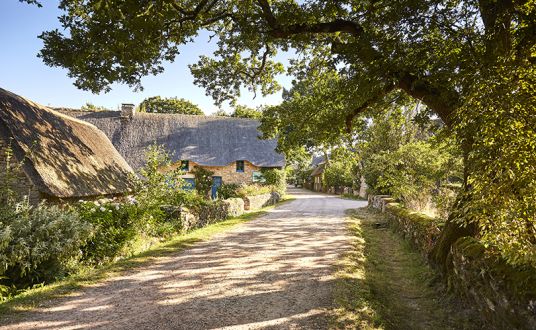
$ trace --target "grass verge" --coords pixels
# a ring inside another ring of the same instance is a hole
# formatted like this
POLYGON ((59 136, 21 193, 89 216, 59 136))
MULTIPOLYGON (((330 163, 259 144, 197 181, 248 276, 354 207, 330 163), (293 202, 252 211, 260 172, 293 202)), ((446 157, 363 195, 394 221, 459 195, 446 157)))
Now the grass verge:
POLYGON ((177 253, 192 247, 195 243, 208 240, 218 234, 226 232, 241 224, 263 216, 271 209, 284 203, 294 200, 295 198, 287 194, 280 202, 275 205, 269 206, 256 211, 246 213, 240 216, 206 226, 187 233, 175 236, 164 242, 156 244, 145 251, 111 264, 96 268, 88 268, 82 269, 77 273, 57 282, 47 285, 30 289, 4 302, 0 303, 0 316, 10 314, 14 314, 30 310, 39 306, 50 300, 70 294, 79 289, 96 283, 110 277, 119 275, 123 272, 145 265, 155 259, 161 257, 172 254, 177 253))
POLYGON ((351 251, 344 256, 338 269, 335 293, 336 308, 333 312, 331 323, 333 328, 340 329, 472 329, 479 328, 476 317, 460 307, 435 284, 435 273, 425 262, 422 256, 417 252, 404 240, 388 228, 385 216, 380 213, 364 208, 348 211, 348 227, 353 239, 351 251))

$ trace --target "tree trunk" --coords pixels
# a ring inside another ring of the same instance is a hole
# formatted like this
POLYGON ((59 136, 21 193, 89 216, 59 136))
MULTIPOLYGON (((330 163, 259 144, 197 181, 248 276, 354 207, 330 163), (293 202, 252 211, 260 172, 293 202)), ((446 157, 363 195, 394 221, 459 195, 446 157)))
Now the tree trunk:
MULTIPOLYGON (((449 258, 448 257, 451 250, 451 246, 460 238, 469 236, 473 237, 478 234, 478 226, 473 223, 468 223, 466 219, 458 219, 455 217, 464 217, 464 213, 452 212, 444 227, 438 240, 430 253, 429 258, 431 262, 443 271, 448 270, 449 266, 448 262, 449 258)), ((471 188, 468 182, 468 178, 470 173, 469 154, 472 148, 472 137, 468 134, 462 143, 464 174, 463 191, 455 205, 456 209, 461 210, 469 197, 464 193, 468 192, 471 188)))

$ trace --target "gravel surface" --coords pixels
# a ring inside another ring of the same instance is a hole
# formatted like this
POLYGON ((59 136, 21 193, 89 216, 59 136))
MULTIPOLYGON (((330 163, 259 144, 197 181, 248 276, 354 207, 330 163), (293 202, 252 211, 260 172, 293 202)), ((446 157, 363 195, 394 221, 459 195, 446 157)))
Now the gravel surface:
POLYGON ((344 223, 344 209, 366 206, 366 202, 349 200, 293 188, 289 192, 298 199, 273 209, 266 215, 175 255, 162 257, 151 263, 84 289, 72 295, 52 300, 42 307, 29 312, 22 318, 0 320, 1 329, 203 329, 327 329, 326 314, 332 303, 333 267, 339 255, 350 247, 344 223))

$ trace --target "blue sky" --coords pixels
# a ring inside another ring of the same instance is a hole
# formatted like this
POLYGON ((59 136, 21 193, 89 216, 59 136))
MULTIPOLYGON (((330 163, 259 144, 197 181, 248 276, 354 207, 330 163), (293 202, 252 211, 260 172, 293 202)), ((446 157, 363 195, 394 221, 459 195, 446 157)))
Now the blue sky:
MULTIPOLYGON (((144 88, 143 92, 134 92, 129 86, 114 84, 110 93, 95 94, 77 89, 73 84, 73 80, 68 77, 65 69, 48 67, 36 56, 42 47, 42 41, 36 37, 43 31, 61 27, 57 18, 61 13, 55 0, 44 0, 42 8, 21 3, 17 0, 0 0, 0 87, 6 89, 44 105, 78 108, 88 102, 115 110, 122 103, 139 103, 146 97, 158 95, 165 97, 180 97, 188 99, 197 104, 208 114, 217 110, 210 97, 205 96, 204 89, 195 86, 187 65, 196 62, 199 55, 212 53, 215 46, 209 43, 207 34, 198 36, 195 43, 181 47, 181 53, 174 62, 165 65, 166 70, 162 75, 145 77, 142 81, 144 88)), ((254 107, 264 104, 278 104, 281 100, 281 93, 264 98, 260 94, 253 100, 253 94, 244 91, 239 103, 254 107)), ((290 79, 283 75, 279 80, 284 86, 289 87, 290 79)))

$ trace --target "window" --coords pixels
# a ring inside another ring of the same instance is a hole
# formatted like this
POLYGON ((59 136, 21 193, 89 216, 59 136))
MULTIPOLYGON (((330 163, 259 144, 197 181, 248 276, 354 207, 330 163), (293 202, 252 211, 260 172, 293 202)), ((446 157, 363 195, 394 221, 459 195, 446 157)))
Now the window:
POLYGON ((244 161, 242 160, 238 161, 236 161, 236 172, 244 172, 244 161))
POLYGON ((184 190, 194 190, 195 188, 195 182, 194 178, 184 178, 185 183, 183 187, 184 190))
POLYGON ((264 183, 265 181, 265 179, 262 173, 263 172, 255 171, 253 173, 252 180, 253 182, 257 182, 264 183))
POLYGON ((189 161, 187 160, 183 160, 181 161, 181 165, 180 169, 183 171, 188 172, 189 170, 189 161))

